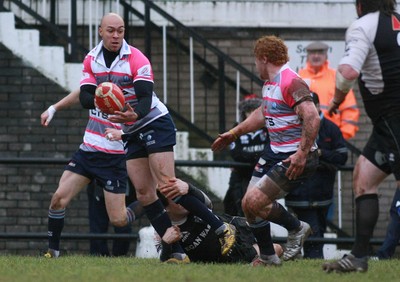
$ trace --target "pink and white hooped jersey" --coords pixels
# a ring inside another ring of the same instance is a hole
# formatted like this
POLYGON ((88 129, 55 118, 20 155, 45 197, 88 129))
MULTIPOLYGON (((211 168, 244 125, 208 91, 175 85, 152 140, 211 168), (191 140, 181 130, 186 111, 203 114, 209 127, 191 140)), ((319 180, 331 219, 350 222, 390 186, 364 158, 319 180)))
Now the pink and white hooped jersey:
MULTIPOLYGON (((271 81, 265 81, 262 91, 263 99, 263 113, 265 117, 266 125, 269 133, 271 150, 275 153, 282 153, 293 152, 297 150, 301 140, 302 130, 302 124, 300 119, 293 108, 296 103, 292 95, 289 91, 296 91, 292 84, 294 79, 299 79, 298 74, 291 69, 287 63, 280 70, 277 76, 271 81)), ((311 151, 317 148, 315 143, 311 151)))
POLYGON ((84 151, 95 152, 101 152, 111 154, 125 154, 125 152, 122 141, 109 141, 106 137, 105 139, 104 133, 106 128, 115 128, 121 130, 121 126, 117 123, 113 123, 107 120, 107 114, 103 113, 96 109, 90 109, 89 112, 89 120, 86 127, 85 132, 83 139, 83 143, 80 145, 80 149, 84 151))
MULTIPOLYGON (((139 50, 129 45, 124 40, 119 54, 108 69, 105 63, 102 50, 103 40, 93 49, 89 53, 85 58, 83 64, 83 75, 81 81, 81 85, 92 85, 96 86, 101 83, 107 81, 112 82, 119 86, 123 91, 126 102, 130 104, 134 110, 138 102, 133 83, 139 80, 149 81, 153 83, 153 73, 151 65, 147 57, 139 50)), ((123 129, 125 133, 131 133, 143 127, 152 121, 168 113, 166 106, 160 101, 153 91, 151 108, 150 112, 139 120, 135 122, 123 125, 123 129)))

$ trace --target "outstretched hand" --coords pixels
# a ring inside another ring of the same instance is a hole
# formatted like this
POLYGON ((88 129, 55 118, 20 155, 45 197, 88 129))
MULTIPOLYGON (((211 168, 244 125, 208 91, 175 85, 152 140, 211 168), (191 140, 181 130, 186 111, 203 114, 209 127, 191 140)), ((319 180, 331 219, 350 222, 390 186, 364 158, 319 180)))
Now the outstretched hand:
POLYGON ((230 144, 236 140, 236 136, 233 135, 231 131, 230 131, 220 134, 219 135, 216 140, 215 140, 211 146, 212 151, 220 151, 227 147, 230 144))
POLYGON ((48 109, 41 114, 41 125, 47 127, 54 116, 56 110, 52 104, 48 109))

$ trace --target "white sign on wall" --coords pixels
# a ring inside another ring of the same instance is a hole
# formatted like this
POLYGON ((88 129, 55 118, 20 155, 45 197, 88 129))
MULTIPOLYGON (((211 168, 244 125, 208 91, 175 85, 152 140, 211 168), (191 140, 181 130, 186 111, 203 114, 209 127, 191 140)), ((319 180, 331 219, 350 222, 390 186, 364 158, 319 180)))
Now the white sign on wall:
MULTIPOLYGON (((289 59, 290 59, 289 63, 291 68, 297 72, 300 69, 304 67, 306 63, 306 56, 307 54, 305 49, 307 45, 315 41, 285 41, 285 43, 288 47, 289 59)), ((343 56, 345 45, 344 41, 321 41, 329 45, 328 55, 329 67, 336 69, 340 60, 343 56)))

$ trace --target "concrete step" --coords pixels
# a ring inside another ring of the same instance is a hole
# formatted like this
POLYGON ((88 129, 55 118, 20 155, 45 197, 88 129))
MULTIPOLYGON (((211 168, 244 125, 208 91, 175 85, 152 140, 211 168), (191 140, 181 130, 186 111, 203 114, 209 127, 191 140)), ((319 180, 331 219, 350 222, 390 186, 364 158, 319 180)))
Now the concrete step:
POLYGON ((16 29, 14 14, 11 12, 0 12, 0 42, 29 65, 35 68, 45 76, 60 85, 68 91, 71 91, 79 87, 79 83, 82 71, 82 64, 78 63, 74 64, 65 62, 64 51, 65 53, 64 47, 54 46, 48 47, 40 46, 40 35, 38 30, 30 29, 16 29))

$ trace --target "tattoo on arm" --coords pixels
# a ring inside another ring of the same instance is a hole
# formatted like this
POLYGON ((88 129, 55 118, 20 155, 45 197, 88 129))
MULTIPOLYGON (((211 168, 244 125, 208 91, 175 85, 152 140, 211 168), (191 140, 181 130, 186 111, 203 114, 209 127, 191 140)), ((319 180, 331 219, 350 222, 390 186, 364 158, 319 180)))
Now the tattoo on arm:
MULTIPOLYGON (((319 116, 317 115, 316 114, 315 118, 309 115, 306 116, 308 117, 304 117, 304 113, 301 113, 298 115, 303 116, 303 122, 302 139, 300 145, 301 150, 307 152, 310 150, 317 136, 319 128, 319 116)), ((306 109, 311 107, 305 107, 302 109, 306 109)))

